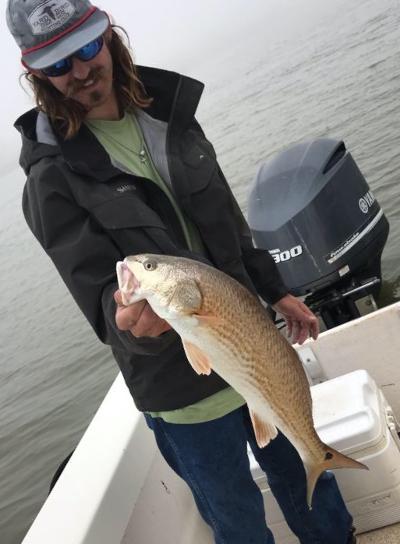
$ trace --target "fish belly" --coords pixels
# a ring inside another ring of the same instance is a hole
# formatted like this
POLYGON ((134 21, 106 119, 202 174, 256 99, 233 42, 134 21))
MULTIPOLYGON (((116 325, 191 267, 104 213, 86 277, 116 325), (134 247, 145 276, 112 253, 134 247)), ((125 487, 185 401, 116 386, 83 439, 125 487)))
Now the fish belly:
POLYGON ((180 335, 183 341, 192 343, 198 347, 207 357, 211 364, 211 368, 244 398, 250 409, 256 413, 263 421, 276 425, 277 419, 276 414, 266 398, 260 391, 255 380, 252 380, 246 369, 247 363, 243 361, 225 344, 211 332, 199 327, 193 328, 192 317, 184 322, 171 324, 180 335))

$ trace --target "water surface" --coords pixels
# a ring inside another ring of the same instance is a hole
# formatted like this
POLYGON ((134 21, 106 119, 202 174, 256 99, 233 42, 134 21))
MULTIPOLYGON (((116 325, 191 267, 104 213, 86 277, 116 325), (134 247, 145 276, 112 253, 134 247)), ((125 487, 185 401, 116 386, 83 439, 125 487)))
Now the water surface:
MULTIPOLYGON (((400 152, 398 142, 400 99, 400 25, 398 4, 389 0, 352 1, 334 0, 325 11, 321 10, 311 18, 306 10, 294 32, 272 37, 263 33, 261 25, 251 35, 241 36, 235 49, 218 51, 206 62, 190 70, 207 84, 198 115, 209 138, 215 145, 221 165, 244 211, 250 184, 261 164, 286 147, 300 141, 325 136, 343 139, 366 177, 390 222, 391 230, 383 256, 384 289, 379 304, 387 304, 399 298, 400 274, 399 244, 400 240, 399 189, 400 152)), ((50 479, 60 462, 75 446, 116 374, 116 367, 107 347, 101 345, 75 305, 49 260, 26 227, 20 209, 23 173, 14 171, 3 177, 0 189, 0 278, 3 289, 0 308, 0 532, 2 544, 18 544, 45 499, 50 479)))

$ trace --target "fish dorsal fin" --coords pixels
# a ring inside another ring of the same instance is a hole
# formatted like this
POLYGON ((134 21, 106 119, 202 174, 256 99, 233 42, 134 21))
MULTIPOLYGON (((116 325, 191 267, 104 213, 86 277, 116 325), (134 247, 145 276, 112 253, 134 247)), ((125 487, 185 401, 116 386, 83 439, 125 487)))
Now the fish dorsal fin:
POLYGON ((203 374, 209 375, 211 372, 211 365, 207 355, 203 354, 205 353, 195 345, 190 342, 186 341, 182 341, 185 352, 188 359, 191 365, 198 375, 203 374))
POLYGON ((257 443, 260 448, 265 447, 272 440, 277 436, 278 432, 276 427, 272 424, 261 419, 255 412, 250 409, 250 415, 257 443))

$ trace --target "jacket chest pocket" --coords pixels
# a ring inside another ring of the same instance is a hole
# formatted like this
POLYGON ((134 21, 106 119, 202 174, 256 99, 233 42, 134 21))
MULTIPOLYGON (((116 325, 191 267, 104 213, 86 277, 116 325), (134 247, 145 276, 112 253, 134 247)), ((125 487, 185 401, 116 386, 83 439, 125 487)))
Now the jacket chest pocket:
POLYGON ((103 230, 107 232, 124 256, 141 253, 163 253, 167 251, 170 243, 166 227, 156 212, 155 212, 140 200, 131 196, 125 195, 103 202, 90 210, 90 214, 103 230))
POLYGON ((187 181, 187 193, 195 193, 204 189, 208 186, 216 171, 217 165, 215 152, 211 144, 206 140, 198 137, 194 138, 187 137, 181 145, 182 160, 185 170, 187 181))

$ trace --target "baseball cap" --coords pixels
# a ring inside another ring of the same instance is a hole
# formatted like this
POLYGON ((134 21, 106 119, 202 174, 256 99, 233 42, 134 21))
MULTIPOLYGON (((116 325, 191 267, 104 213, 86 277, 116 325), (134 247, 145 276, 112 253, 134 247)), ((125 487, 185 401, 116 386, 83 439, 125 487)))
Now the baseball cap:
POLYGON ((72 54, 79 49, 105 32, 110 23, 107 14, 94 6, 87 0, 8 0, 6 15, 8 28, 15 39, 22 52, 22 61, 29 67, 33 69, 40 69, 45 68, 72 54))

